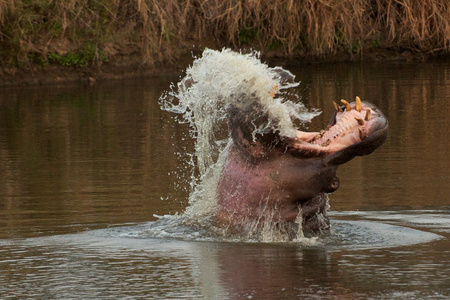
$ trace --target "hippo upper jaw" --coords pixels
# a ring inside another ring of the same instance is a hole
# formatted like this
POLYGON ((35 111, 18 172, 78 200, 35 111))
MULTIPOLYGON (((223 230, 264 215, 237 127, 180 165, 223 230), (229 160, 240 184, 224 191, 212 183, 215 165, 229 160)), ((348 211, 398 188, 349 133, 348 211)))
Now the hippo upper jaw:
POLYGON ((332 117, 326 129, 319 132, 305 132, 299 131, 296 139, 291 144, 291 151, 310 157, 324 157, 325 163, 333 165, 340 165, 347 162, 356 156, 361 156, 370 154, 384 143, 388 134, 388 121, 381 111, 374 105, 367 102, 363 102, 357 97, 355 102, 349 103, 343 99, 345 106, 341 107, 335 105, 337 111, 332 117))

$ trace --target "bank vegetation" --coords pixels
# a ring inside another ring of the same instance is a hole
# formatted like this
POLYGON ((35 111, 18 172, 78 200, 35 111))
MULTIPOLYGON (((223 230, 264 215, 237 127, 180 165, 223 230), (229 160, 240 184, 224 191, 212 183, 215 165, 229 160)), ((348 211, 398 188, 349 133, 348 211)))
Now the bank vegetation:
POLYGON ((450 1, 426 0, 203 0, 0 0, 0 68, 5 72, 12 68, 18 69, 33 66, 44 69, 50 65, 69 67, 112 65, 132 65, 137 63, 148 67, 176 61, 182 57, 207 47, 217 48, 230 47, 237 49, 255 49, 268 56, 295 57, 332 57, 342 55, 358 59, 373 51, 395 50, 426 55, 447 54, 450 49, 450 1))

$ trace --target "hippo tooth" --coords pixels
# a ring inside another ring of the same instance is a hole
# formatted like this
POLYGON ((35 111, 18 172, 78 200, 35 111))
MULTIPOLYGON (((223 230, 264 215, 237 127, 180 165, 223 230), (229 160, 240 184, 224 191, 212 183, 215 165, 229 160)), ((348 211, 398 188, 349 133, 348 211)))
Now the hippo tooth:
POLYGON ((335 107, 336 112, 342 112, 342 110, 337 103, 333 101, 334 109, 335 107))
POLYGON ((363 133, 361 129, 358 128, 359 132, 359 134, 361 141, 365 139, 366 137, 364 133, 363 133))
POLYGON ((364 125, 364 121, 362 119, 355 117, 355 119, 358 123, 360 126, 364 125))
POLYGON ((327 147, 331 142, 331 141, 332 140, 328 139, 320 145, 323 147, 327 147))
POLYGON ((371 118, 371 116, 370 109, 367 109, 366 112, 365 119, 364 117, 365 121, 369 121, 371 118))
POLYGON ((342 99, 341 98, 341 102, 344 104, 347 111, 351 111, 351 107, 350 105, 346 100, 342 99))
POLYGON ((269 92, 270 96, 273 98, 275 95, 275 93, 278 87, 279 86, 275 84, 269 92))
POLYGON ((360 112, 362 108, 362 104, 361 99, 357 96, 356 95, 355 102, 355 109, 359 112, 360 112))

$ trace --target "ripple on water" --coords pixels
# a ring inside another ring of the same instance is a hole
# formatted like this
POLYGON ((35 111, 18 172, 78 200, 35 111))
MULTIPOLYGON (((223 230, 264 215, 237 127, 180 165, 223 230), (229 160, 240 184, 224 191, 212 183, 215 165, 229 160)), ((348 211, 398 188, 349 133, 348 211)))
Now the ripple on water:
MULTIPOLYGON (((437 212, 425 214, 422 218, 417 214, 413 212, 409 214, 403 213, 396 214, 387 212, 339 212, 332 215, 350 217, 354 220, 332 220, 332 232, 329 236, 317 238, 304 238, 294 242, 284 243, 308 247, 325 247, 331 250, 343 249, 347 250, 376 249, 396 247, 425 243, 440 239, 443 236, 430 232, 412 228, 421 226, 426 229, 433 228, 434 231, 441 232, 450 227, 447 217, 437 212), (377 219, 375 220, 361 220, 361 218, 377 219), (400 225, 389 224, 396 221, 400 225), (412 224, 416 226, 407 226, 412 224)), ((41 246, 61 244, 67 245, 93 248, 100 247, 149 249, 163 245, 176 248, 186 242, 207 242, 258 243, 262 241, 237 235, 224 235, 220 229, 209 224, 198 226, 186 225, 179 216, 165 216, 156 221, 138 225, 128 226, 122 226, 84 232, 75 234, 34 238, 22 240, 2 240, 0 245, 6 246, 19 243, 32 244, 36 246, 41 246)), ((269 243, 279 243, 278 239, 270 240, 263 241, 269 243)))
MULTIPOLYGON (((180 245, 184 242, 226 242, 257 243, 262 241, 250 239, 240 236, 224 236, 216 229, 210 230, 206 227, 195 227, 182 224, 178 219, 167 216, 157 221, 135 226, 118 227, 91 231, 72 236, 71 238, 76 240, 77 236, 86 241, 93 240, 94 244, 109 245, 117 244, 123 247, 136 247, 165 244, 180 245)), ((289 244, 311 247, 326 247, 335 250, 343 249, 347 250, 376 249, 406 246, 430 242, 442 238, 437 234, 404 226, 394 225, 377 221, 357 220, 333 220, 333 230, 330 236, 319 238, 306 238, 293 242, 289 242, 289 244)))
MULTIPOLYGON (((248 264, 264 264, 286 260, 291 264, 292 253, 312 254, 314 260, 321 254, 325 253, 328 258, 330 253, 335 251, 340 266, 346 266, 356 274, 365 268, 355 268, 354 265, 376 264, 378 274, 387 280, 403 278, 404 272, 422 272, 418 280, 435 280, 437 287, 443 283, 439 280, 446 277, 446 269, 433 264, 435 260, 416 261, 414 267, 409 267, 411 257, 415 257, 417 253, 408 247, 384 251, 378 249, 397 247, 430 242, 441 238, 439 235, 403 226, 368 220, 332 220, 334 234, 326 238, 306 239, 297 242, 260 244, 256 241, 250 241, 237 237, 224 237, 203 227, 201 229, 185 225, 176 217, 164 217, 157 221, 138 225, 116 227, 71 234, 24 239, 2 240, 0 254, 7 259, 4 263, 8 264, 14 278, 2 279, 10 285, 0 287, 0 293, 22 297, 38 297, 51 294, 53 298, 66 298, 75 294, 87 297, 101 297, 106 294, 117 295, 125 292, 131 295, 164 295, 168 298, 193 298, 200 297, 198 288, 192 287, 192 282, 199 267, 217 268, 207 274, 222 274, 222 269, 218 265, 224 254, 227 261, 237 253, 253 259, 248 264), (377 254, 383 257, 387 251, 397 257, 387 265, 373 260, 377 254), (400 269, 393 275, 392 270, 399 266, 407 270, 400 269), (355 251, 375 248, 375 252, 355 251), (125 277, 127 282, 126 289, 122 289, 125 277), (261 254, 268 255, 260 262, 261 254), (264 249, 268 252, 261 252, 256 249, 264 249)), ((311 265, 305 256, 305 263, 297 266, 307 268, 311 265)), ((407 295, 400 291, 396 291, 396 296, 407 295)), ((240 261, 243 257, 235 258, 240 261)))

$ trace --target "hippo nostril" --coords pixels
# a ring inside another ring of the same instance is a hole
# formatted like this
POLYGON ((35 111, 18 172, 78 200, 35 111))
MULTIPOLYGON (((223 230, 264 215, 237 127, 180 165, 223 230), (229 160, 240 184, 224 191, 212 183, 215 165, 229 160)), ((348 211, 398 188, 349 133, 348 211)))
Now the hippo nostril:
POLYGON ((339 188, 340 182, 339 178, 336 176, 331 180, 329 185, 326 187, 325 192, 327 193, 331 193, 335 191, 339 188))

